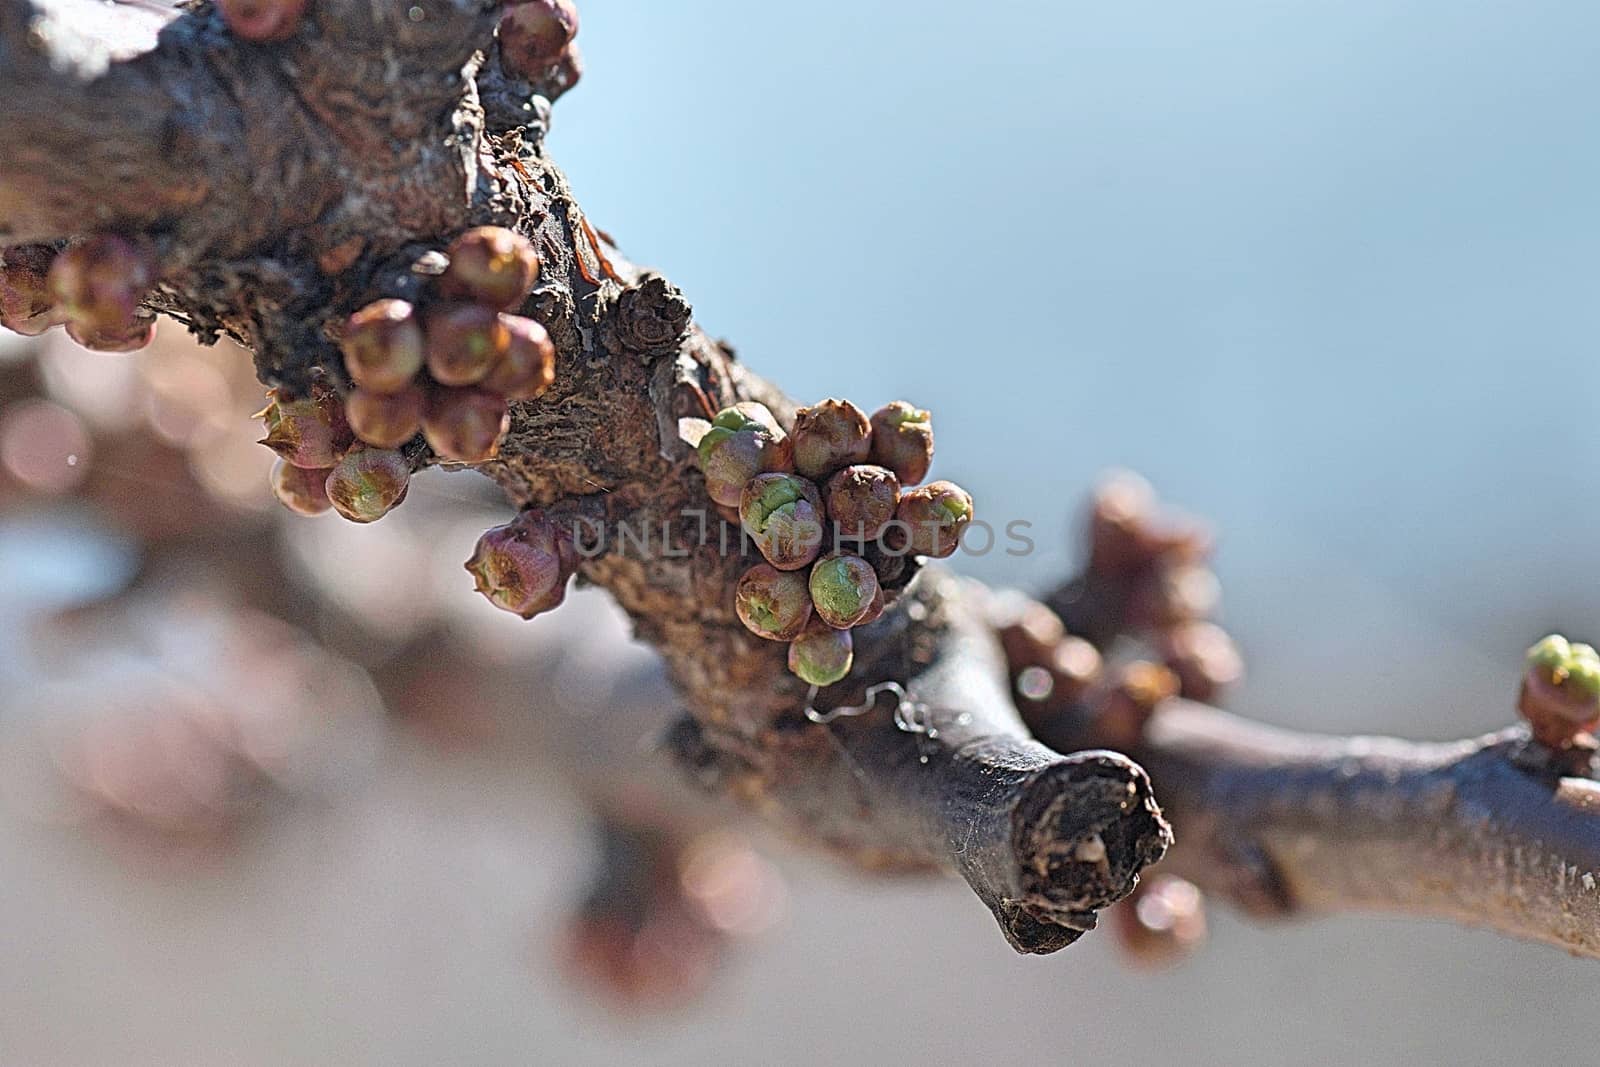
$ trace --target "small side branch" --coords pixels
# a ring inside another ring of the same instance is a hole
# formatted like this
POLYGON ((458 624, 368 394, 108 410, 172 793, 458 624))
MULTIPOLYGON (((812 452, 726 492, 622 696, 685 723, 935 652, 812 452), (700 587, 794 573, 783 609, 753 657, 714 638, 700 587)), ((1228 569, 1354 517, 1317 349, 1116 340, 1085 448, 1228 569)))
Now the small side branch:
POLYGON ((1600 957, 1600 783, 1541 769, 1522 727, 1468 741, 1426 744, 1379 738, 1328 738, 1271 729, 1198 705, 1175 701, 1154 717, 1139 757, 1146 761, 1183 830, 1172 864, 1180 873, 1251 908, 1313 913, 1358 909, 1447 918, 1561 946, 1578 955, 1600 957))

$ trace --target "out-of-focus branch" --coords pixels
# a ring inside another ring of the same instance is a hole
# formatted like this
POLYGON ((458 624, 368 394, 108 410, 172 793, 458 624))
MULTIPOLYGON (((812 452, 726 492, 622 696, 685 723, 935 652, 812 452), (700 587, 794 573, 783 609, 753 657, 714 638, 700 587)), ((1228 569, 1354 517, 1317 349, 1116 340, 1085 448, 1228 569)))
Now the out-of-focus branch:
MULTIPOLYGON (((1304 734, 1255 724, 1198 702, 1171 697, 1176 686, 1149 685, 1150 667, 1128 668, 1032 705, 1029 720, 1040 740, 1054 746, 1108 745, 1124 751, 1146 767, 1174 823, 1177 842, 1161 871, 1182 876, 1254 915, 1269 917, 1366 910, 1449 919, 1563 947, 1577 955, 1600 956, 1600 789, 1594 777, 1593 740, 1581 729, 1597 716, 1593 694, 1542 667, 1531 661, 1521 709, 1545 728, 1542 745, 1521 725, 1481 738, 1444 743, 1304 734)), ((1156 517, 1149 491, 1123 479, 1098 493, 1092 511, 1085 571, 1047 599, 1113 659, 1126 643, 1149 646, 1149 619, 1182 595, 1152 596, 1163 572, 1193 565, 1192 539, 1156 517)), ((1013 603, 1005 611, 1014 670, 1047 656, 1028 639, 1050 628, 1018 624, 1029 612, 1013 603)), ((1552 638, 1562 668, 1594 653, 1552 638)))

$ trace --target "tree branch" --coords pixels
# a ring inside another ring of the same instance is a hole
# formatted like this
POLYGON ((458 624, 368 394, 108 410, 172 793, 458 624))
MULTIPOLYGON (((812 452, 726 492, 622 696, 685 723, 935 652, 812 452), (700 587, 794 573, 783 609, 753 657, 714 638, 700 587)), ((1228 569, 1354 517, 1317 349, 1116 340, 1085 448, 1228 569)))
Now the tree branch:
POLYGON ((1352 910, 1374 910, 1448 919, 1560 946, 1578 955, 1600 958, 1600 783, 1523 765, 1529 743, 1526 729, 1513 728, 1481 738, 1447 743, 1416 743, 1387 738, 1327 737, 1271 729, 1195 703, 1175 701, 1157 710, 1135 755, 1147 766, 1176 824, 1179 843, 1165 866, 1256 915, 1300 915, 1352 910))
MULTIPOLYGON (((1450 919, 1560 946, 1577 955, 1600 957, 1600 791, 1587 748, 1556 752, 1532 741, 1523 725, 1475 739, 1441 743, 1303 734, 1256 724, 1192 700, 1165 699, 1129 731, 1127 701, 1116 697, 1114 681, 1044 709, 1029 720, 1040 740, 1053 746, 1119 745, 1147 768, 1175 826, 1177 843, 1162 871, 1181 875, 1255 916, 1276 917, 1358 910, 1450 919)), ((1147 488, 1122 479, 1100 489, 1090 513, 1088 561, 1082 573, 1046 598, 1071 631, 1087 638, 1108 654, 1128 643, 1138 650, 1159 643, 1149 619, 1174 615, 1151 591, 1174 565, 1196 566, 1201 538, 1192 523, 1162 522, 1147 488)))
MULTIPOLYGON (((558 353, 556 382, 540 399, 515 403, 496 458, 477 465, 517 504, 606 534, 580 573, 611 592, 662 655, 696 723, 690 746, 718 778, 854 859, 887 868, 955 867, 969 880, 1019 950, 1053 951, 1092 927, 1095 910, 1127 893, 1169 838, 1142 770, 1107 752, 1062 757, 1029 740, 1005 697, 1003 666, 963 587, 944 579, 918 580, 914 561, 891 584, 906 594, 857 639, 858 668, 843 690, 889 680, 911 695, 917 730, 897 729, 889 707, 823 728, 804 717, 811 696, 786 669, 783 645, 755 638, 736 619, 732 592, 752 560, 734 528, 724 536, 678 423, 744 400, 761 400, 789 427, 794 406, 691 324, 688 303, 666 282, 631 265, 589 225, 543 146, 544 104, 500 65, 491 35, 498 6, 481 0, 421 0, 409 6, 321 0, 293 38, 269 47, 236 39, 210 5, 198 5, 164 27, 153 50, 123 49, 91 69, 58 62, 78 46, 66 31, 38 34, 34 4, 0 0, 0 96, 27 154, 0 160, 0 231, 14 240, 54 240, 110 228, 153 245, 160 287, 151 305, 185 319, 203 339, 227 333, 254 349, 260 378, 297 394, 319 373, 348 387, 334 338, 349 313, 379 297, 417 299, 441 246, 469 225, 510 226, 533 240, 543 264, 539 284, 520 311, 548 328, 558 353)), ((406 455, 419 465, 438 462, 420 443, 406 455)), ((63 26, 84 12, 60 8, 63 26)))

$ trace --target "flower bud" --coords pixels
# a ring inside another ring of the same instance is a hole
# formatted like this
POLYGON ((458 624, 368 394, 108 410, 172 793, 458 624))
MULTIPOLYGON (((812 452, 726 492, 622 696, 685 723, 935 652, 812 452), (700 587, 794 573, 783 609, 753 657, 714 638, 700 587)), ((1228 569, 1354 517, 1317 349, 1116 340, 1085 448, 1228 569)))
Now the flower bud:
POLYGON ((821 559, 812 568, 808 586, 817 616, 834 629, 847 629, 859 623, 872 607, 874 599, 880 592, 876 574, 870 564, 859 557, 846 554, 834 554, 821 559))
POLYGON ((753 633, 768 640, 791 641, 800 635, 811 618, 812 606, 805 577, 801 573, 780 571, 768 564, 759 564, 746 571, 737 584, 735 595, 735 607, 741 622, 753 633))
POLYGON ((903 401, 895 401, 875 411, 870 420, 872 434, 870 458, 872 463, 892 470, 904 486, 919 484, 926 476, 932 461, 934 445, 930 413, 903 401))
POLYGON ((1559 635, 1549 635, 1528 650, 1522 689, 1519 699, 1519 711, 1530 724, 1535 741, 1554 749, 1569 748, 1600 723, 1600 655, 1588 644, 1571 643, 1559 635))
POLYGON ((141 313, 122 329, 110 332, 92 329, 86 331, 74 323, 68 323, 65 331, 71 340, 83 347, 93 351, 109 353, 128 353, 141 350, 154 341, 157 329, 155 317, 141 313))
POLYGON ((60 322, 48 282, 48 271, 55 254, 53 249, 38 245, 22 245, 6 248, 0 256, 0 326, 24 336, 38 336, 60 322))
POLYGON ((805 567, 819 555, 823 537, 823 508, 817 488, 804 478, 784 473, 769 473, 756 476, 745 486, 740 503, 741 524, 768 562, 779 570, 790 571, 805 567))
POLYGON ((828 399, 814 406, 799 408, 796 413, 793 433, 795 470, 808 478, 819 480, 848 465, 867 463, 871 445, 871 428, 867 415, 848 400, 828 399))
POLYGON ((430 314, 426 326, 426 366, 436 382, 448 386, 468 386, 484 380, 496 363, 505 358, 510 346, 510 332, 495 310, 475 304, 458 304, 445 307, 430 314))
POLYGON ((478 389, 436 389, 429 397, 422 427, 427 442, 442 459, 466 463, 482 462, 495 457, 500 441, 509 428, 508 404, 504 398, 478 389))
POLYGON ((699 464, 706 477, 707 491, 715 502, 731 506, 739 505, 744 486, 759 473, 786 472, 791 466, 790 442, 768 410, 761 404, 745 402, 719 412, 697 446, 699 464))
POLYGON ((971 496, 953 482, 937 481, 902 493, 895 519, 909 527, 910 546, 913 553, 938 558, 948 557, 957 550, 963 532, 974 516, 971 496))
POLYGON ((503 59, 508 69, 525 77, 535 77, 558 63, 578 32, 579 18, 575 5, 569 0, 508 0, 499 28, 500 44, 503 59))
POLYGON ((477 590, 497 607, 527 619, 561 605, 578 562, 570 536, 538 511, 526 511, 508 525, 489 530, 479 538, 474 555, 464 566, 474 576, 477 590))
POLYGON ((516 309, 525 300, 540 275, 540 260, 531 241, 519 234, 503 227, 485 226, 470 230, 457 237, 447 251, 450 264, 439 280, 440 291, 446 296, 503 311, 516 309))
POLYGON ((412 439, 422 428, 426 399, 421 387, 411 386, 399 392, 378 392, 363 388, 354 389, 345 400, 345 415, 356 437, 368 444, 381 448, 394 449, 412 439))
POLYGON ((114 234, 103 234, 88 239, 63 251, 55 257, 48 275, 50 292, 64 321, 74 325, 84 337, 126 337, 140 316, 140 305, 154 283, 154 271, 148 255, 130 241, 114 234))
POLYGON ((278 501, 291 511, 302 516, 316 516, 331 510, 332 504, 326 490, 326 483, 332 471, 328 469, 315 470, 296 467, 278 459, 273 468, 270 479, 271 488, 278 501))
POLYGON ((333 467, 326 480, 326 491, 333 507, 344 518, 357 523, 369 523, 380 519, 401 503, 406 496, 411 470, 410 464, 400 452, 357 444, 333 467))
POLYGON ((360 388, 375 392, 398 392, 408 387, 423 368, 425 357, 425 339, 412 305, 404 300, 386 299, 373 302, 355 313, 347 321, 341 342, 346 368, 352 381, 360 388))
POLYGON ((308 397, 288 400, 279 398, 277 390, 269 391, 269 405, 257 416, 263 419, 268 436, 261 441, 291 465, 309 469, 333 467, 340 456, 355 438, 345 419, 343 403, 335 392, 325 384, 317 383, 308 397))
POLYGON ((554 381, 556 364, 555 348, 545 328, 537 322, 520 316, 501 315, 502 321, 508 330, 510 343, 506 353, 492 368, 488 375, 480 384, 481 388, 511 400, 532 400, 543 394, 554 381))
POLYGON ((894 473, 884 467, 869 465, 853 465, 840 470, 831 477, 824 488, 824 498, 828 515, 840 538, 858 541, 870 541, 876 539, 895 515, 900 493, 900 482, 894 473))
POLYGON ((241 39, 259 43, 276 42, 288 39, 299 29, 307 4, 307 0, 218 0, 217 5, 230 31, 241 39))
POLYGON ((842 680, 848 675, 853 664, 853 641, 850 631, 834 629, 814 617, 801 635, 790 644, 788 652, 788 665, 790 672, 812 685, 824 687, 842 680))

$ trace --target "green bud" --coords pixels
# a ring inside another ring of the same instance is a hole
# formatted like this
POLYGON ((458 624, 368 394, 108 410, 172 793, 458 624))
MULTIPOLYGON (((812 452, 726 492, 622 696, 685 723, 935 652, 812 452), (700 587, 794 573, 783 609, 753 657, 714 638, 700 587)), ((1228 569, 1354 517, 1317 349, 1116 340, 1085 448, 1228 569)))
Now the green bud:
POLYGON ((756 476, 744 487, 740 502, 741 524, 770 564, 782 571, 798 570, 811 563, 820 552, 824 531, 823 509, 820 494, 814 484, 799 476, 780 473, 768 473, 756 476))
POLYGON ((1572 655, 1572 648, 1567 639, 1560 635, 1552 634, 1542 639, 1529 649, 1526 654, 1526 662, 1529 667, 1537 667, 1548 675, 1552 675, 1563 668, 1572 655))
POLYGON ((973 516, 972 498, 962 488, 948 481, 937 481, 903 493, 895 518, 908 527, 912 552, 937 558, 944 558, 953 554, 959 546, 961 535, 973 516))
POLYGON ((818 616, 834 629, 847 629, 859 623, 868 614, 879 591, 879 585, 875 571, 865 560, 852 555, 836 554, 818 561, 812 569, 808 588, 818 616))
POLYGON ((853 640, 849 631, 834 629, 814 618, 802 634, 789 645, 788 664, 790 672, 812 685, 823 687, 839 682, 848 675, 853 664, 853 640))
POLYGON ((758 474, 788 471, 792 466, 789 440, 765 406, 753 403, 742 403, 718 413, 709 429, 696 446, 699 465, 706 478, 707 491, 714 501, 729 507, 738 507, 744 486, 758 474))
POLYGON ((811 618, 812 606, 805 579, 800 573, 780 571, 768 564, 760 564, 745 572, 737 585, 735 599, 736 611, 747 629, 759 636, 770 640, 789 641, 799 636, 811 618))
POLYGON ((873 463, 893 471, 903 485, 916 485, 926 477, 935 450, 930 413, 903 401, 895 401, 879 409, 871 418, 872 437, 870 458, 873 463))
POLYGON ((827 399, 814 406, 797 409, 793 433, 795 469, 803 476, 820 480, 842 467, 868 462, 871 445, 871 425, 865 413, 850 401, 838 399, 827 399))

